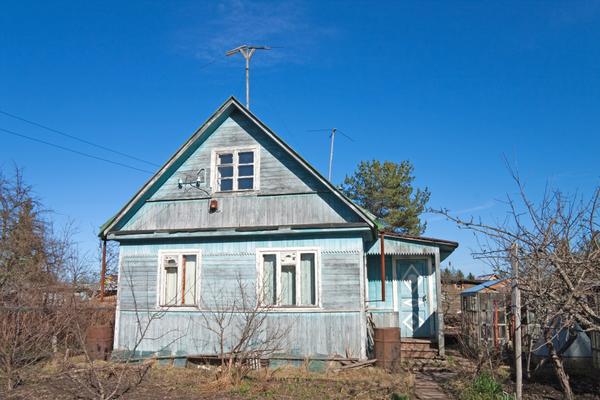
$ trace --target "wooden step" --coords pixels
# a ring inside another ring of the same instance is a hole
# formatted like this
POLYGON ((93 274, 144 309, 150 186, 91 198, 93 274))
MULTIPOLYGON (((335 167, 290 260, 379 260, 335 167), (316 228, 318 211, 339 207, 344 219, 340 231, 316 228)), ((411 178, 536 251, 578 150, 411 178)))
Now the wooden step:
POLYGON ((404 352, 404 350, 408 350, 425 351, 433 349, 433 350, 437 350, 437 344, 430 340, 416 339, 404 339, 404 337, 401 341, 401 348, 404 352))
POLYGON ((401 359, 433 359, 438 356, 438 352, 436 349, 422 350, 409 350, 401 349, 401 359))
POLYGON ((401 338, 401 357, 404 359, 432 359, 437 357, 438 353, 437 344, 432 341, 427 339, 409 338, 401 338))

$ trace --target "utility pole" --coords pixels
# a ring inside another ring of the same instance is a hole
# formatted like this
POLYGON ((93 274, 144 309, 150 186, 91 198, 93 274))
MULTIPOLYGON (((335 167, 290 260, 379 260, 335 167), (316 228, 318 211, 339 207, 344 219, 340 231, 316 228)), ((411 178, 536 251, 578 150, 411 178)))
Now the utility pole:
POLYGON ((522 400, 522 374, 521 323, 521 300, 518 282, 519 276, 518 246, 515 242, 511 248, 512 285, 512 298, 513 312, 515 324, 514 339, 515 368, 516 382, 516 400, 522 400))
POLYGON ((332 167, 333 163, 334 145, 335 136, 337 129, 333 127, 331 132, 330 139, 331 137, 330 144, 330 151, 329 164, 328 179, 330 183, 332 179, 332 167))
POLYGON ((245 69, 246 77, 246 107, 249 111, 250 107, 250 83, 249 79, 250 61, 252 57, 256 50, 270 50, 272 47, 264 46, 259 46, 243 45, 236 48, 226 52, 226 56, 230 56, 234 54, 240 52, 245 59, 246 63, 245 69))

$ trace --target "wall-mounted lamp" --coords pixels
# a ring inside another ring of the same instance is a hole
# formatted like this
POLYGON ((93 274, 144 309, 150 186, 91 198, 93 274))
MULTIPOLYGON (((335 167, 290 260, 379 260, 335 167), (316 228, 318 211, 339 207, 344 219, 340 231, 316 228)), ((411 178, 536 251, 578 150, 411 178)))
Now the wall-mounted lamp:
POLYGON ((215 199, 211 199, 209 202, 209 211, 210 213, 214 213, 218 211, 218 201, 215 199))

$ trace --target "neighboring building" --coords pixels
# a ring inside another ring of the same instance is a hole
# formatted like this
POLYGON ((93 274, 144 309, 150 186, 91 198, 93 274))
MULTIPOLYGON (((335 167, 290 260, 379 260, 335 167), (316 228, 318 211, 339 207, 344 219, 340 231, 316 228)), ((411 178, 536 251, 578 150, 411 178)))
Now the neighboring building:
POLYGON ((500 279, 500 277, 498 274, 492 273, 493 274, 488 274, 480 275, 476 276, 476 280, 479 281, 494 281, 500 279))
POLYGON ((509 325, 509 319, 511 302, 510 297, 510 281, 507 279, 497 279, 484 282, 478 285, 466 289, 461 292, 462 306, 462 322, 463 334, 468 344, 475 348, 483 345, 490 346, 500 346, 506 344, 511 341, 509 325))
POLYGON ((461 292, 472 287, 482 283, 482 281, 465 279, 458 279, 445 282, 442 282, 442 292, 444 297, 443 302, 444 308, 443 310, 446 317, 451 316, 459 316, 461 313, 461 292))
POLYGON ((400 326, 403 336, 430 339, 443 354, 443 323, 441 309, 440 263, 458 246, 455 242, 381 232, 374 218, 349 200, 235 98, 230 98, 217 110, 115 216, 102 227, 101 238, 120 242, 119 285, 114 349, 132 349, 138 336, 138 323, 156 311, 161 315, 150 323, 147 336, 137 348, 143 355, 159 351, 164 355, 216 354, 215 336, 203 326, 203 316, 220 308, 236 291, 238 280, 274 305, 266 324, 291 326, 286 353, 305 357, 339 354, 362 358, 367 356, 367 314, 372 313, 376 326, 400 326), (381 261, 382 247, 384 254, 386 297, 382 302, 381 261))

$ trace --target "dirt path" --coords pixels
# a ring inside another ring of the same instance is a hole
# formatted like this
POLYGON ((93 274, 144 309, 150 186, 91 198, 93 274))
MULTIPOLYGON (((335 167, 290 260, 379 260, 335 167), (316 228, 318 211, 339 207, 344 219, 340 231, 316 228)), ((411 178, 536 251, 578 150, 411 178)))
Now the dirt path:
POLYGON ((415 376, 415 398, 422 400, 443 400, 452 399, 449 395, 445 393, 437 382, 444 379, 448 379, 447 373, 441 372, 418 372, 415 376))

